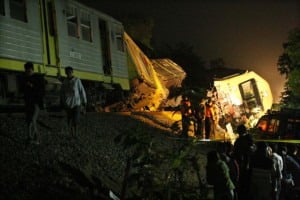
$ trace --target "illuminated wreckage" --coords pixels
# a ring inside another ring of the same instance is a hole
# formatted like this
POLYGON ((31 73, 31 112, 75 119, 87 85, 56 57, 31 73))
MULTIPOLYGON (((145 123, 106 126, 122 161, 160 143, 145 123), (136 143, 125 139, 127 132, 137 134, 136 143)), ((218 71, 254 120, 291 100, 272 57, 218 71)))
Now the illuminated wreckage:
POLYGON ((253 71, 246 71, 241 73, 235 74, 214 80, 214 87, 208 91, 207 96, 209 98, 216 102, 218 109, 219 121, 217 130, 225 131, 229 133, 233 133, 236 128, 239 124, 244 124, 248 128, 253 128, 256 124, 260 117, 266 113, 271 108, 273 103, 273 99, 270 87, 267 81, 253 71))

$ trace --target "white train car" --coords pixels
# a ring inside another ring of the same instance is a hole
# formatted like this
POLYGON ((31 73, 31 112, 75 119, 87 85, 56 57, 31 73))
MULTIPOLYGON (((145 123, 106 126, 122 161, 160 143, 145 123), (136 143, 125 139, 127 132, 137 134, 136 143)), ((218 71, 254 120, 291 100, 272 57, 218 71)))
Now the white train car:
POLYGON ((269 109, 271 109, 273 102, 273 98, 271 90, 269 85, 267 81, 253 71, 246 71, 246 72, 214 80, 214 85, 216 89, 217 93, 216 98, 220 105, 221 109, 220 114, 230 116, 234 118, 240 118, 241 114, 245 114, 249 117, 255 117, 255 121, 269 109))

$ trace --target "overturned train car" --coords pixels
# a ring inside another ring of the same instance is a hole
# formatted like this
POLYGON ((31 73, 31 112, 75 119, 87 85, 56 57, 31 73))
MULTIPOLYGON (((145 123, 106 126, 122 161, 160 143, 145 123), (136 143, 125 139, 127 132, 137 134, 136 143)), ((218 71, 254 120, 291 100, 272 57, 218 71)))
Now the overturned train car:
POLYGON ((215 97, 219 103, 220 110, 220 114, 222 117, 234 119, 232 123, 236 124, 245 123, 245 122, 242 116, 247 118, 249 128, 254 127, 259 119, 267 110, 271 109, 273 101, 272 93, 268 82, 256 73, 252 71, 245 71, 245 72, 229 76, 214 80, 215 92, 215 97))

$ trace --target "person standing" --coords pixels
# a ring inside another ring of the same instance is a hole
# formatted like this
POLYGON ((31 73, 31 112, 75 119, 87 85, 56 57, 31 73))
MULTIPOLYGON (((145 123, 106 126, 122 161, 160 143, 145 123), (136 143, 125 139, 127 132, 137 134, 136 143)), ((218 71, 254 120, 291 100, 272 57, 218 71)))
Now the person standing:
POLYGON ((23 78, 23 85, 22 83, 24 95, 25 110, 25 114, 27 126, 28 141, 37 144, 41 143, 40 142, 40 135, 37 128, 37 120, 39 115, 39 111, 43 108, 43 100, 45 93, 45 84, 46 82, 43 76, 34 73, 34 67, 32 62, 28 62, 24 64, 24 66, 25 74, 23 78))
POLYGON ((237 127, 237 131, 239 135, 234 144, 233 151, 233 156, 236 160, 238 164, 239 168, 239 175, 240 173, 239 180, 237 190, 239 198, 243 199, 247 199, 248 195, 250 170, 249 171, 250 165, 250 158, 253 153, 254 149, 254 141, 252 137, 247 131, 246 127, 244 125, 240 125, 237 127))
POLYGON ((217 127, 218 129, 219 121, 219 115, 220 109, 219 111, 219 106, 218 106, 216 101, 212 101, 211 111, 212 115, 212 123, 213 121, 212 125, 211 136, 212 138, 216 139, 217 127))
POLYGON ((197 104, 196 105, 194 109, 194 115, 195 121, 194 126, 195 134, 198 138, 199 137, 205 138, 204 132, 205 122, 205 100, 203 97, 200 102, 197 104))
POLYGON ((274 200, 278 200, 280 199, 281 185, 282 178, 283 164, 283 160, 281 156, 277 153, 278 149, 278 145, 275 143, 271 143, 270 147, 269 145, 268 148, 268 153, 272 159, 273 160, 274 168, 275 171, 273 183, 274 189, 274 200))
POLYGON ((279 177, 279 173, 276 174, 276 166, 271 156, 271 150, 265 142, 258 142, 256 146, 258 147, 252 156, 250 162, 250 183, 249 187, 250 191, 249 195, 254 199, 257 200, 273 200, 276 194, 275 195, 276 187, 275 180, 279 177))
POLYGON ((65 69, 65 73, 67 77, 63 82, 61 88, 61 102, 62 106, 66 111, 67 115, 68 129, 70 133, 73 137, 77 136, 78 132, 78 126, 80 118, 81 107, 82 105, 85 107, 87 103, 87 100, 85 90, 82 84, 81 80, 73 75, 73 68, 71 67, 66 67, 65 69))
POLYGON ((299 195, 295 187, 299 186, 299 178, 300 166, 298 162, 291 156, 289 154, 287 146, 285 144, 281 144, 279 148, 279 155, 281 155, 283 160, 283 166, 282 177, 283 175, 282 182, 282 191, 280 195, 282 199, 298 199, 299 195))
POLYGON ((210 139, 211 134, 214 134, 214 126, 213 113, 214 115, 213 111, 213 107, 211 99, 209 99, 206 104, 205 111, 205 139, 210 139))
POLYGON ((187 138, 188 136, 189 127, 191 123, 191 119, 192 113, 191 103, 188 97, 186 96, 182 96, 181 106, 180 111, 181 111, 182 123, 182 136, 187 138))
POLYGON ((233 200, 234 198, 234 191, 235 187, 230 177, 230 174, 229 169, 226 163, 220 159, 220 155, 217 151, 213 150, 213 151, 208 152, 207 156, 206 175, 207 180, 208 184, 210 184, 214 186, 214 199, 217 200, 233 200))
POLYGON ((229 169, 229 172, 231 180, 233 183, 235 187, 234 192, 234 199, 236 200, 238 199, 237 190, 239 179, 240 174, 239 173, 239 167, 238 163, 232 155, 233 153, 233 145, 230 143, 232 142, 226 142, 222 143, 219 143, 221 144, 217 146, 218 152, 220 156, 220 157, 227 165, 229 169))

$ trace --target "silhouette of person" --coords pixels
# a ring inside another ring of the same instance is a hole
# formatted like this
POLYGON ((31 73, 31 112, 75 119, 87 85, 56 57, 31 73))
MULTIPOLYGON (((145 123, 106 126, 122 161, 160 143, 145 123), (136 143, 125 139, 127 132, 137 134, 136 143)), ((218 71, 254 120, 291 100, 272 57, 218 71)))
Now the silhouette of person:
POLYGON ((213 118, 214 120, 213 113, 214 115, 213 108, 213 104, 211 100, 209 99, 206 104, 205 113, 205 139, 210 139, 211 134, 214 133, 214 122, 213 118))
POLYGON ((192 112, 191 103, 188 97, 187 96, 183 96, 182 98, 181 105, 181 109, 182 123, 182 136, 184 137, 188 137, 188 132, 191 121, 192 112))
POLYGON ((205 111, 206 107, 205 104, 205 100, 203 97, 200 102, 195 106, 194 110, 195 124, 194 123, 195 129, 195 135, 199 137, 205 138, 204 132, 205 122, 205 111))
POLYGON ((254 149, 254 143, 253 139, 250 134, 247 133, 247 129, 244 125, 240 125, 237 127, 237 131, 239 135, 234 144, 233 153, 234 158, 235 158, 238 163, 239 166, 240 176, 237 190, 239 198, 244 199, 248 198, 249 180, 250 173, 249 169, 250 161, 250 157, 254 149))
POLYGON ((277 177, 275 176, 276 172, 275 164, 271 156, 270 151, 268 151, 268 145, 264 142, 258 142, 257 145, 257 150, 253 153, 255 154, 251 157, 250 166, 251 171, 250 180, 250 193, 253 199, 262 200, 270 200, 274 199, 275 195, 275 184, 274 184, 277 177))
POLYGON ((235 187, 232 181, 231 181, 229 169, 226 163, 220 159, 220 157, 217 151, 214 150, 207 153, 207 163, 206 167, 207 177, 207 182, 212 185, 214 186, 214 199, 217 200, 233 200, 234 198, 234 191, 233 191, 235 187))
POLYGON ((40 141, 40 135, 38 131, 37 124, 37 120, 39 115, 40 109, 43 109, 43 100, 45 93, 45 86, 46 82, 43 76, 38 74, 34 74, 34 66, 32 62, 28 62, 24 64, 24 66, 25 74, 23 78, 23 85, 22 83, 24 95, 25 109, 25 114, 27 125, 28 142, 32 142, 39 145, 40 141))

